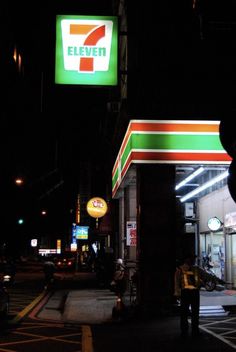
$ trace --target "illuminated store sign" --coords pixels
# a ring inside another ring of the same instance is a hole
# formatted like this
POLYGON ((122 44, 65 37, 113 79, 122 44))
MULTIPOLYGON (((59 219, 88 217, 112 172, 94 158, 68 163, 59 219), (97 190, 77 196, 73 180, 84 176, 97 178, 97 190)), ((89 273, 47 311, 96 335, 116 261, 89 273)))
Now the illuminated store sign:
POLYGON ((117 50, 118 44, 117 17, 99 16, 74 16, 58 15, 56 21, 56 46, 55 69, 55 83, 60 84, 91 85, 117 85, 117 50))
POLYGON ((80 239, 87 240, 88 238, 89 230, 89 226, 78 226, 80 225, 73 224, 72 227, 72 243, 74 246, 77 242, 77 240, 82 240, 80 239))
POLYGON ((219 134, 219 127, 220 121, 182 120, 130 120, 129 124, 112 171, 112 196, 114 197, 131 164, 152 164, 156 163, 163 164, 198 164, 202 165, 207 164, 222 164, 229 165, 232 159, 224 149, 220 141, 219 134))
POLYGON ((76 238, 79 239, 88 239, 89 226, 76 226, 76 238))
POLYGON ((102 198, 98 197, 94 197, 89 200, 87 204, 87 211, 90 216, 95 218, 99 218, 105 215, 108 209, 106 201, 102 198))

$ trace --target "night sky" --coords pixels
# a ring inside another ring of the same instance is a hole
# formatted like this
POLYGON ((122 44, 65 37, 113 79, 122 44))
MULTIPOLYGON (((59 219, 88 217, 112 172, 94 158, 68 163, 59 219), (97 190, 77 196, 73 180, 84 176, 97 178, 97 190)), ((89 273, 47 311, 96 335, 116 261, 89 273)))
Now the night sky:
POLYGON ((2 186, 1 197, 2 210, 0 216, 2 227, 2 243, 11 235, 12 239, 18 237, 19 227, 16 220, 22 216, 25 220, 25 228, 20 230, 22 238, 33 235, 40 230, 40 221, 37 217, 42 209, 47 208, 49 232, 62 234, 68 231, 70 225, 75 219, 75 204, 77 195, 80 189, 84 171, 88 164, 92 165, 93 170, 92 187, 91 191, 95 195, 106 197, 107 193, 106 188, 107 178, 111 179, 110 131, 107 126, 107 102, 112 93, 107 88, 68 86, 56 86, 54 82, 55 36, 56 14, 94 14, 110 15, 111 1, 99 1, 99 8, 96 1, 81 1, 76 7, 74 1, 52 1, 48 4, 44 3, 37 4, 24 2, 13 2, 1 5, 1 31, 4 35, 4 39, 1 43, 1 69, 2 75, 0 147, 1 169, 0 178, 2 186), (15 45, 22 58, 20 71, 13 59, 13 54, 15 45), (14 181, 16 177, 23 177, 24 185, 20 188, 15 186, 14 181))

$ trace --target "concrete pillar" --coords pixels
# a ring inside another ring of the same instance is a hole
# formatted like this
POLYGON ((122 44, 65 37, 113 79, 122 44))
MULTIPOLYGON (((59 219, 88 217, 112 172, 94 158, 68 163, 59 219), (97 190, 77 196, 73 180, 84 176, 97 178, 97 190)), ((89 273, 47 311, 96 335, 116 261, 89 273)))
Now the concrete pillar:
POLYGON ((145 315, 160 315, 165 314, 171 309, 173 300, 173 291, 175 264, 175 247, 176 241, 175 220, 176 208, 174 184, 175 184, 175 167, 172 165, 158 165, 139 165, 137 168, 137 199, 139 212, 138 213, 138 247, 140 267, 140 275, 139 300, 140 312, 145 315))
POLYGON ((120 258, 124 258, 124 250, 125 232, 125 202, 124 191, 122 191, 123 194, 124 195, 119 198, 119 242, 118 255, 120 258))
MULTIPOLYGON (((137 219, 137 199, 136 184, 134 185, 130 185, 126 188, 125 205, 126 203, 125 212, 125 216, 126 222, 129 221, 136 221, 137 219)), ((126 259, 130 261, 136 261, 136 246, 130 246, 126 247, 127 252, 126 255, 126 259)), ((126 224, 125 222, 125 226, 126 228, 126 224)))

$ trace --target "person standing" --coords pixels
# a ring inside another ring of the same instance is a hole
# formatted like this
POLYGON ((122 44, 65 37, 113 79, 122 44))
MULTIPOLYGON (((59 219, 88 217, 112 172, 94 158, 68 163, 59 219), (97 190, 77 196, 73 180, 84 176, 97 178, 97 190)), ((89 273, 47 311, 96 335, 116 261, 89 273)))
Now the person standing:
POLYGON ((118 258, 116 262, 116 269, 114 273, 113 280, 115 281, 116 285, 116 293, 122 297, 125 292, 126 288, 126 278, 125 267, 122 259, 120 258, 118 258))
POLYGON ((188 319, 190 315, 190 309, 191 311, 192 337, 196 337, 199 336, 199 320, 200 298, 200 291, 201 281, 203 277, 204 272, 199 266, 195 265, 195 255, 188 255, 184 257, 183 263, 176 268, 175 275, 175 290, 174 294, 176 298, 180 300, 180 322, 181 336, 186 338, 188 334, 189 326, 188 319))

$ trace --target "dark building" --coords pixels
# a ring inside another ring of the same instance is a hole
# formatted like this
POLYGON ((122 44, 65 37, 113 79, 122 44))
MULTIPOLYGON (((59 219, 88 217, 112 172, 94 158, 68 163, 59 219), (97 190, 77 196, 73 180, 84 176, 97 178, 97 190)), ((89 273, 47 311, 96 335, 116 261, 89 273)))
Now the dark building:
MULTIPOLYGON (((235 110, 235 93, 233 88, 235 80, 235 72, 233 67, 235 58, 235 2, 211 1, 161 1, 157 3, 152 0, 134 5, 126 3, 128 56, 127 65, 127 99, 122 100, 121 107, 126 106, 119 119, 121 135, 125 134, 124 127, 128 125, 129 119, 154 120, 220 120, 229 121, 235 110)), ((194 251, 194 239, 183 240, 179 235, 184 224, 183 213, 180 208, 177 212, 174 191, 176 179, 175 166, 157 166, 137 166, 137 176, 130 176, 130 184, 136 184, 137 198, 137 218, 138 234, 137 254, 141 279, 140 288, 140 303, 145 313, 150 314, 162 314, 170 308, 173 292, 173 275, 176 257, 185 251, 190 250, 194 251), (156 306, 155 301, 161 302, 161 305, 156 306)), ((130 218, 130 210, 125 204, 129 204, 133 196, 131 191, 124 191, 124 224, 130 218)), ((128 249, 124 247, 124 252, 127 253, 128 249)), ((124 41, 126 37, 120 37, 124 41)))
MULTIPOLYGON (((29 239, 36 236, 48 236, 54 240, 64 235, 67 240, 71 233, 71 225, 75 220, 76 207, 78 193, 83 192, 83 207, 92 195, 99 196, 109 200, 111 178, 113 129, 115 125, 112 103, 118 101, 120 87, 87 87, 56 85, 54 81, 56 14, 113 15, 115 11, 111 1, 101 1, 98 6, 95 1, 86 1, 76 5, 71 0, 65 5, 56 1, 48 5, 39 6, 36 12, 31 4, 1 4, 1 22, 3 37, 1 44, 1 69, 2 79, 1 120, 2 124, 1 153, 2 168, 1 181, 4 186, 2 200, 4 206, 1 215, 1 222, 4 234, 2 238, 3 243, 9 242, 9 230, 11 234, 11 245, 15 244, 16 249, 27 246, 29 239), (24 187, 16 188, 14 181, 16 177, 24 178, 24 187), (41 209, 47 209, 47 215, 43 219, 41 215, 41 209), (21 228, 17 221, 19 217, 25 218, 21 228)), ((87 212, 83 208, 84 218, 87 212)))

